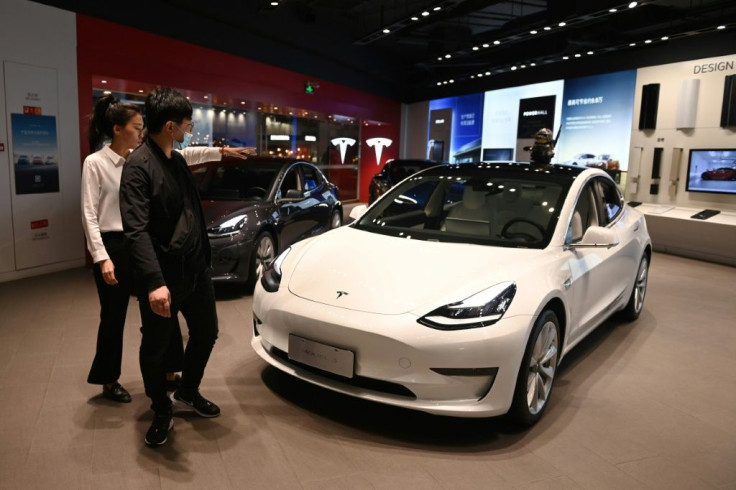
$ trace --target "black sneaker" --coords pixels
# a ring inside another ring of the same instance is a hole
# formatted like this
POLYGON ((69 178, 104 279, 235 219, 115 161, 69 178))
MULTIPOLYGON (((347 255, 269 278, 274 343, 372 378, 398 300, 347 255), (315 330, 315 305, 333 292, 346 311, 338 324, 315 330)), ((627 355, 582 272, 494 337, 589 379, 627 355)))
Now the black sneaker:
POLYGON ((161 446, 167 442, 167 435, 173 426, 173 419, 171 413, 165 413, 161 414, 155 414, 151 425, 147 432, 144 440, 147 446, 161 446))
POLYGON ((174 411, 181 410, 192 410, 202 417, 210 418, 220 416, 220 408, 215 404, 204 398, 198 391, 190 398, 180 393, 180 389, 173 393, 171 393, 170 398, 172 401, 172 408, 174 411))

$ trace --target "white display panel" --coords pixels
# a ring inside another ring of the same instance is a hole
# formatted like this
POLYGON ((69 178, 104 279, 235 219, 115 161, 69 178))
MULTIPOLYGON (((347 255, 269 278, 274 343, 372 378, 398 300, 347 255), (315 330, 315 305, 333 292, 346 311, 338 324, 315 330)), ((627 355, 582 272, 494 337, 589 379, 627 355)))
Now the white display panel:
POLYGON ((10 172, 10 192, 15 253, 15 269, 19 270, 64 261, 67 253, 63 244, 63 204, 58 170, 64 165, 72 165, 76 163, 62 161, 60 143, 58 135, 58 86, 56 69, 16 63, 5 61, 4 66, 4 76, 6 100, 5 117, 10 172), (47 184, 46 180, 55 173, 56 184, 47 184))

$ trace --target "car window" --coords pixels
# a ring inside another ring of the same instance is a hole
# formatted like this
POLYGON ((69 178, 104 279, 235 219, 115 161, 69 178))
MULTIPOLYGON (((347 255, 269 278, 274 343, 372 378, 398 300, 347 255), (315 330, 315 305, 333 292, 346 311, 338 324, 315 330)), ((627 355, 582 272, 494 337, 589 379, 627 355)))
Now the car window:
POLYGON ((602 224, 606 225, 615 220, 622 211, 624 201, 620 191, 614 183, 602 178, 597 178, 594 183, 600 210, 602 213, 602 224))
POLYGON ((249 161, 238 165, 225 164, 212 167, 197 168, 192 171, 195 182, 198 186, 201 198, 211 200, 232 200, 253 201, 262 200, 268 197, 270 191, 278 174, 279 167, 271 164, 263 164, 249 161))
POLYGON ((301 167, 304 185, 304 194, 307 195, 313 190, 319 188, 324 182, 323 176, 316 167, 307 164, 303 164, 299 166, 301 167))
POLYGON ((556 182, 549 182, 532 178, 510 177, 502 174, 497 176, 464 174, 454 171, 449 175, 428 176, 424 174, 411 177, 390 191, 389 195, 368 211, 355 226, 366 230, 398 236, 440 241, 463 242, 515 247, 544 248, 551 238, 564 194, 564 187, 556 182))
POLYGON ((289 190, 296 190, 301 191, 301 184, 299 178, 298 171, 298 167, 294 164, 287 172, 283 178, 277 194, 277 198, 286 198, 289 190))
POLYGON ((593 188, 594 182, 588 182, 583 188, 579 196, 573 212, 570 224, 567 231, 567 242, 572 243, 581 242, 586 230, 591 226, 598 226, 599 222, 598 217, 598 209, 596 206, 595 194, 593 188))

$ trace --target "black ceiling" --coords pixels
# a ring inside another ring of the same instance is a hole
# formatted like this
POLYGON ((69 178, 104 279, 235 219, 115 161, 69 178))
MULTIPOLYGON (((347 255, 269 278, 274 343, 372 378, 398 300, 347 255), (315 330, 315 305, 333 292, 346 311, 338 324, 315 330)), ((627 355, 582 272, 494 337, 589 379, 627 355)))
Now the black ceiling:
POLYGON ((131 3, 93 0, 48 0, 43 3, 149 31, 407 102, 534 82, 698 58, 736 53, 736 0, 657 0, 640 2, 632 9, 627 1, 603 0, 556 1, 552 0, 489 1, 479 0, 282 0, 272 7, 273 0, 148 0, 143 8, 133 8, 131 3))

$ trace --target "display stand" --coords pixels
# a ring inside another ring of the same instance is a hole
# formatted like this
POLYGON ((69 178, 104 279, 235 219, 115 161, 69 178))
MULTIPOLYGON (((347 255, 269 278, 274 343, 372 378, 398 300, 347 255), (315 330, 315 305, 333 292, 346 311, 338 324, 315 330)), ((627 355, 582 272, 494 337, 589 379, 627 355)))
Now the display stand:
POLYGON ((705 219, 692 218, 696 213, 703 212, 703 208, 688 208, 657 204, 644 203, 636 208, 645 214, 648 231, 652 239, 654 250, 679 255, 736 266, 736 212, 730 211, 722 211, 705 219))

